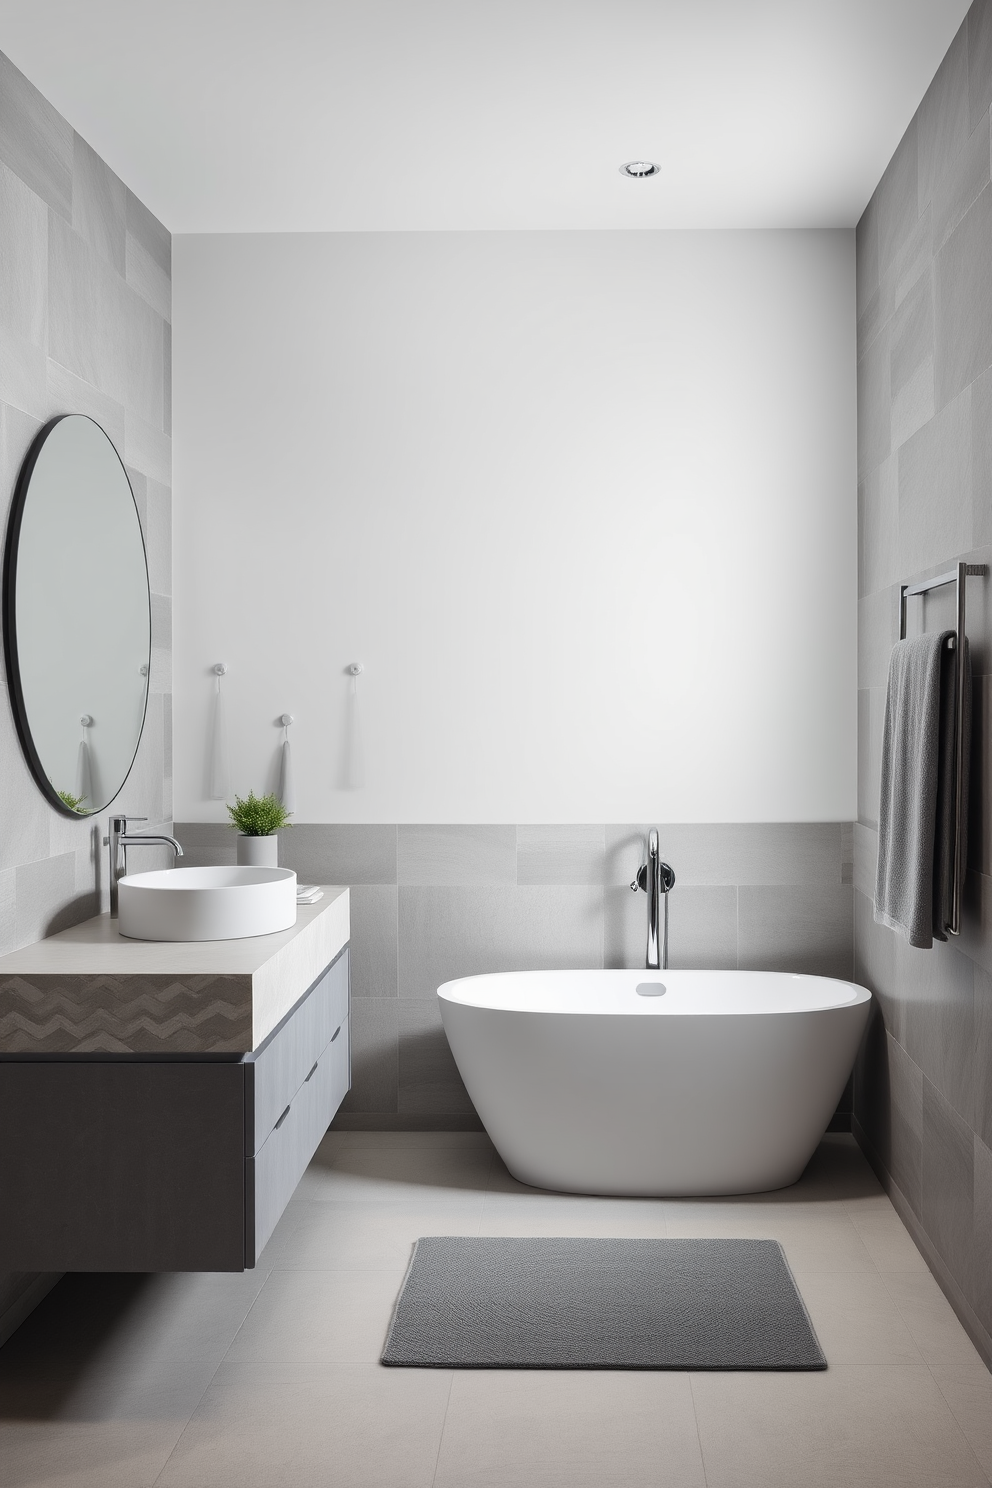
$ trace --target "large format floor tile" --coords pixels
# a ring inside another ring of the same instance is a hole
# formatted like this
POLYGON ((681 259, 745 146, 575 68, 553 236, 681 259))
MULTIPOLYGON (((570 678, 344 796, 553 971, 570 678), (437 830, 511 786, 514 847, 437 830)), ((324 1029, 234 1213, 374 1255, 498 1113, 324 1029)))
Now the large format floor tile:
POLYGON ((986 1476, 927 1367, 831 1365, 826 1372, 781 1374, 692 1374, 691 1381, 708 1488, 871 1488, 986 1488, 986 1476))
POLYGON ((323 1488, 431 1488, 452 1375, 444 1371, 394 1371, 367 1365, 275 1376, 247 1371, 227 1373, 209 1389, 157 1483, 157 1488, 323 1488))
POLYGON ((717 1199, 627 1199, 561 1194, 528 1188, 511 1177, 483 1133, 332 1133, 325 1140, 254 1271, 242 1276, 66 1277, 0 1353, 0 1488, 386 1488, 786 1488, 988 1488, 992 1459, 992 1380, 851 1138, 826 1137, 799 1183, 776 1193, 717 1199), (455 1371, 383 1368, 378 1361, 415 1240, 427 1234, 644 1237, 765 1236, 780 1240, 828 1360, 826 1372, 753 1374, 615 1371, 455 1371))
POLYGON ((636 1488, 705 1488, 688 1376, 653 1372, 459 1371, 454 1374, 434 1488, 636 1488))

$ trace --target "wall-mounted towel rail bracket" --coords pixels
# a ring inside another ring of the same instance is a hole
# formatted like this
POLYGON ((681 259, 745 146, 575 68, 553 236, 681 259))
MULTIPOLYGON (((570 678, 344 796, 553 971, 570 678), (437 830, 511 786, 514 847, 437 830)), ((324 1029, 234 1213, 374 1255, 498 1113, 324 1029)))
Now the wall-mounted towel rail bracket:
POLYGON ((963 849, 964 788, 966 775, 964 720, 966 669, 966 578, 971 577, 987 577, 989 565, 958 562, 952 570, 916 584, 900 586, 899 639, 905 639, 907 631, 908 598, 923 595, 949 584, 956 585, 956 627, 949 643, 956 653, 955 676, 955 757, 954 848, 952 884, 951 916, 946 928, 953 935, 960 934, 960 911, 966 867, 963 849))

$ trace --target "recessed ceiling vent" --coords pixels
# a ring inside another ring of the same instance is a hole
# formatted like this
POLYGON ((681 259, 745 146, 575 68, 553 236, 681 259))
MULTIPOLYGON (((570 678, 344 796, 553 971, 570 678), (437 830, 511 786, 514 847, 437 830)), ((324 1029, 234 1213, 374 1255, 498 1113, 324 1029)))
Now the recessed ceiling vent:
POLYGON ((631 178, 640 179, 654 176, 660 172, 660 166, 653 162, 642 160, 635 160, 623 164, 620 168, 621 173, 631 178))

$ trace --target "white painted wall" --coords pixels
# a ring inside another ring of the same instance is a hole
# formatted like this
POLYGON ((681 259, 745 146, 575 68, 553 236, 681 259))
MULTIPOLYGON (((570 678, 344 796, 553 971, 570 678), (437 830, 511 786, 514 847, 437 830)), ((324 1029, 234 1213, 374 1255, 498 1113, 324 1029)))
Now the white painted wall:
POLYGON ((729 233, 648 232, 186 236, 174 238, 175 815, 178 820, 222 819, 223 804, 205 799, 211 663, 226 660, 233 789, 269 787, 279 738, 275 716, 293 712, 300 821, 550 822, 848 820, 856 814, 856 509, 854 243, 851 231, 729 233), (366 664, 359 691, 365 782, 347 774, 348 662, 366 664))

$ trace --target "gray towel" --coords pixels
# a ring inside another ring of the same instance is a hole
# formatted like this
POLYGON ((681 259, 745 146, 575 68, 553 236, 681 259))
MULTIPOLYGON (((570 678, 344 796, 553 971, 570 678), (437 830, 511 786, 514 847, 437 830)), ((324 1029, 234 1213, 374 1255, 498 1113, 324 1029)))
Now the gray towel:
MULTIPOLYGON (((875 897, 875 920, 905 934, 911 946, 930 948, 934 937, 943 940, 950 917, 954 854, 954 751, 955 653, 944 644, 953 631, 932 632, 896 644, 890 660, 882 745, 878 862, 875 897)), ((966 767, 970 729, 970 668, 966 642, 964 715, 966 767)))

